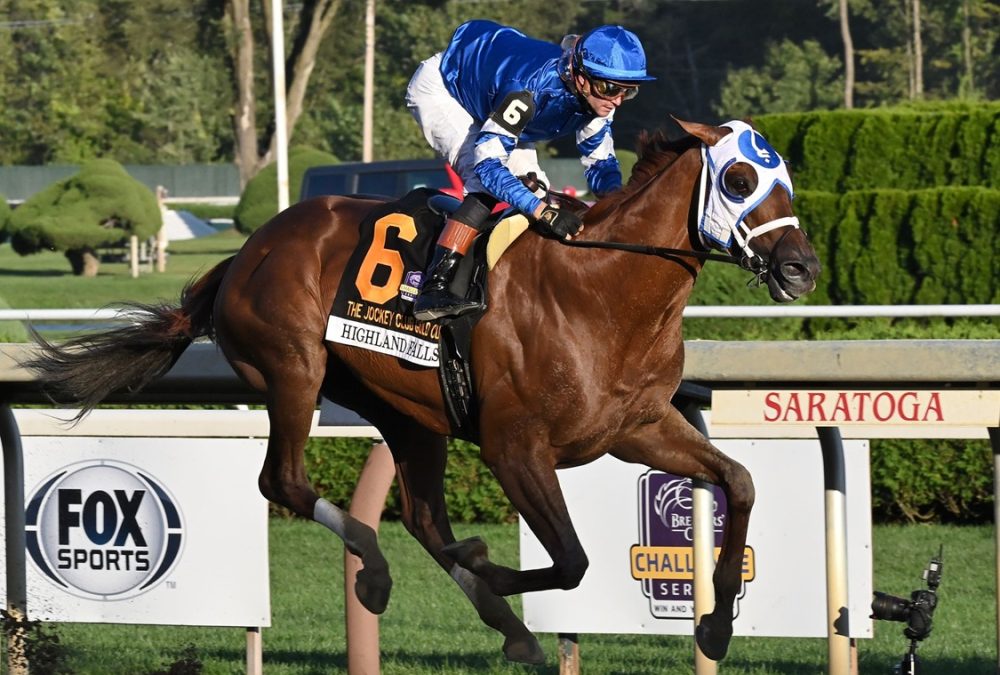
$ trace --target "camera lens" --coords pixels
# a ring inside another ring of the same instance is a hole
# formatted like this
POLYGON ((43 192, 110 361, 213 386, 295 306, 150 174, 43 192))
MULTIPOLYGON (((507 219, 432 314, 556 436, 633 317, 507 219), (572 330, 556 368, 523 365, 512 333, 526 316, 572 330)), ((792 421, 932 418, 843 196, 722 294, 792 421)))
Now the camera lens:
POLYGON ((911 602, 905 599, 876 591, 871 606, 873 619, 904 622, 908 621, 909 613, 911 602))

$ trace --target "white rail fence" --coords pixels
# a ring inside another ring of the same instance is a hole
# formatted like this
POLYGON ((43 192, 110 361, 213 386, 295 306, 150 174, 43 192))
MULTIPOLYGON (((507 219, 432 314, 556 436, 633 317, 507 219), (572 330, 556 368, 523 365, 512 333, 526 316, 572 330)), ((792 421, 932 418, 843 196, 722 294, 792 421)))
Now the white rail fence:
MULTIPOLYGON (((933 317, 1000 317, 1000 304, 940 304, 936 305, 817 305, 707 306, 687 306, 683 315, 687 318, 852 318, 873 317, 896 318, 933 317)), ((135 310, 104 309, 0 309, 0 321, 62 321, 71 322, 112 321, 128 321, 137 314, 135 310)))

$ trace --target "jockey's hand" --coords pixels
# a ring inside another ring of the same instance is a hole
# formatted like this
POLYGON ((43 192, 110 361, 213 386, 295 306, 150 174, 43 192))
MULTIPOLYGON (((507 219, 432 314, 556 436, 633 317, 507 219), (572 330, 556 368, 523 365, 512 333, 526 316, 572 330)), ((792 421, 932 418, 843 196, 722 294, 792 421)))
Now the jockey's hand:
POLYGON ((542 203, 534 214, 536 221, 543 230, 561 239, 570 239, 583 230, 583 223, 580 217, 568 209, 564 210, 542 203))

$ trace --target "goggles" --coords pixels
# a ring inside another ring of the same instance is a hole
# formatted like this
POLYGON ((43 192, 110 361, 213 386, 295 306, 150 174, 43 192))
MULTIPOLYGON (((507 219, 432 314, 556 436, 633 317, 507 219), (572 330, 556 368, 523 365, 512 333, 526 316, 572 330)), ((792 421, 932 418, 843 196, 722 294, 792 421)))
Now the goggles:
POLYGON ((638 85, 628 85, 622 84, 608 80, 592 77, 584 71, 583 73, 585 78, 590 84, 593 95, 601 99, 611 101, 621 96, 625 100, 630 100, 636 97, 638 93, 638 85))

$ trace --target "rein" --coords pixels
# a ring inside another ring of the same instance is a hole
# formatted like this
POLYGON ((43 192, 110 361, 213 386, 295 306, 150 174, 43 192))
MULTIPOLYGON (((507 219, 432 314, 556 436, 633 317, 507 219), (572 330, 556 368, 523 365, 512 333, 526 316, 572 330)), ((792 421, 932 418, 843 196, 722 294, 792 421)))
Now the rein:
MULTIPOLYGON (((618 250, 659 257, 666 260, 683 263, 679 258, 695 258, 704 262, 715 261, 736 265, 754 275, 747 284, 762 284, 769 270, 767 261, 758 255, 744 255, 740 257, 712 252, 670 248, 628 243, 598 240, 594 241, 581 241, 557 239, 563 245, 582 248, 594 248, 618 250)), ((696 218, 700 218, 707 198, 707 163, 704 158, 705 150, 704 144, 701 149, 702 165, 698 183, 698 206, 696 218)))
POLYGON ((659 257, 669 260, 679 257, 690 257, 699 259, 703 261, 713 260, 737 265, 749 270, 753 271, 744 264, 743 260, 731 255, 708 252, 669 248, 630 243, 599 240, 595 241, 557 240, 567 246, 586 248, 599 248, 626 251, 659 257))
POLYGON ((595 248, 617 250, 659 257, 666 260, 681 263, 694 277, 696 273, 681 258, 687 257, 694 258, 704 261, 716 261, 736 265, 749 272, 753 275, 747 285, 761 286, 769 270, 767 262, 761 258, 744 256, 740 258, 731 255, 700 251, 686 250, 610 241, 581 241, 556 239, 561 244, 572 247, 585 248, 595 248))

